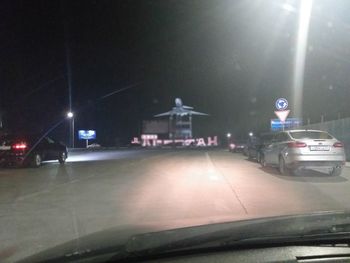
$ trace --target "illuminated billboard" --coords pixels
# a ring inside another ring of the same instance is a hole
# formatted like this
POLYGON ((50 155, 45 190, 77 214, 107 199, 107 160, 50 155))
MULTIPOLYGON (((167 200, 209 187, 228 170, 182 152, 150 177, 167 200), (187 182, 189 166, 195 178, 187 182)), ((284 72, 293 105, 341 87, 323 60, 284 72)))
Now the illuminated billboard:
POLYGON ((302 119, 298 118, 287 118, 283 124, 279 119, 272 119, 271 122, 271 131, 280 131, 284 129, 291 129, 296 128, 302 126, 302 119))
POLYGON ((79 130, 78 133, 78 138, 81 140, 87 140, 96 139, 96 131, 94 130, 79 130))

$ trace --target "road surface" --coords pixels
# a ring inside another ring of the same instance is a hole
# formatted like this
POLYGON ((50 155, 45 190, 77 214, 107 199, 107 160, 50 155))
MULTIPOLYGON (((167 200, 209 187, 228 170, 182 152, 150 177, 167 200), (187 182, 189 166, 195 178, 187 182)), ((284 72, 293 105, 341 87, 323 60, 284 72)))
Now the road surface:
POLYGON ((13 168, 0 169, 0 261, 4 262, 5 257, 10 262, 85 235, 116 226, 150 223, 164 229, 203 224, 251 218, 321 211, 350 209, 350 168, 346 168, 341 176, 334 177, 315 171, 310 171, 302 175, 292 176, 280 176, 275 168, 262 169, 259 164, 248 160, 242 154, 233 154, 223 150, 121 150, 119 151, 98 151, 73 153, 64 166, 54 162, 47 163, 38 169, 32 168, 13 169, 13 168))

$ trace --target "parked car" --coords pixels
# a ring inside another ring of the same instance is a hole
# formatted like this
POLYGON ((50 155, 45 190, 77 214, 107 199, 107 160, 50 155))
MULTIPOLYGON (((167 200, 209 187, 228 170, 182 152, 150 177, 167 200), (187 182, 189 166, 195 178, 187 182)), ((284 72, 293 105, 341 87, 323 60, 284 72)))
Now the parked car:
POLYGON ((270 144, 273 137, 273 133, 266 133, 264 134, 263 134, 258 137, 251 137, 248 139, 246 149, 248 158, 252 160, 255 160, 260 163, 261 159, 262 152, 264 148, 265 147, 270 144))
POLYGON ((346 159, 343 144, 327 132, 316 130, 289 130, 274 134, 271 143, 263 149, 261 159, 262 166, 277 166, 280 173, 284 174, 289 171, 294 171, 300 168, 328 168, 331 175, 340 175, 345 164, 346 159))
POLYGON ((87 149, 88 148, 92 149, 101 148, 101 145, 97 143, 94 143, 87 145, 87 149))
POLYGON ((230 142, 229 146, 229 150, 230 152, 234 152, 236 153, 238 152, 243 153, 244 151, 245 145, 246 147, 246 142, 244 141, 234 141, 230 142))
POLYGON ((48 137, 43 137, 38 135, 18 134, 8 134, 0 137, 0 163, 3 165, 30 166, 35 167, 39 167, 43 161, 52 160, 58 160, 61 164, 65 163, 68 153, 66 146, 48 137))

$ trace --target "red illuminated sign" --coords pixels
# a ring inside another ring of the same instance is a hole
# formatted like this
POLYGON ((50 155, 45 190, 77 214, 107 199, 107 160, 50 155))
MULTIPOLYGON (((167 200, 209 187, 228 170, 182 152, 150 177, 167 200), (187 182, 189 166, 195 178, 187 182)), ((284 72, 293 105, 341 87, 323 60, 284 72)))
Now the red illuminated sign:
POLYGON ((190 146, 203 147, 218 146, 218 141, 217 136, 211 137, 207 137, 207 141, 203 138, 181 139, 176 139, 172 140, 170 139, 160 140, 157 135, 156 135, 145 134, 141 135, 141 142, 138 137, 134 137, 131 143, 135 145, 141 145, 144 147, 153 147, 165 145, 170 145, 174 143, 179 144, 183 146, 190 146))

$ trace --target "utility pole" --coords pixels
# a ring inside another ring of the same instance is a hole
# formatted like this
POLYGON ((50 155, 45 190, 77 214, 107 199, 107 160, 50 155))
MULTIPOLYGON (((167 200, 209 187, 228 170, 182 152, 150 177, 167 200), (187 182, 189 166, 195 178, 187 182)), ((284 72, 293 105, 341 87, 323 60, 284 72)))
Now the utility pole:
POLYGON ((70 125, 69 130, 70 128, 70 143, 72 148, 76 147, 75 146, 74 139, 75 135, 74 120, 75 119, 74 114, 72 110, 72 77, 71 60, 71 56, 69 44, 68 29, 67 23, 68 22, 64 21, 64 27, 65 43, 66 63, 66 70, 68 89, 68 95, 69 113, 71 113, 72 117, 70 117, 70 125))

